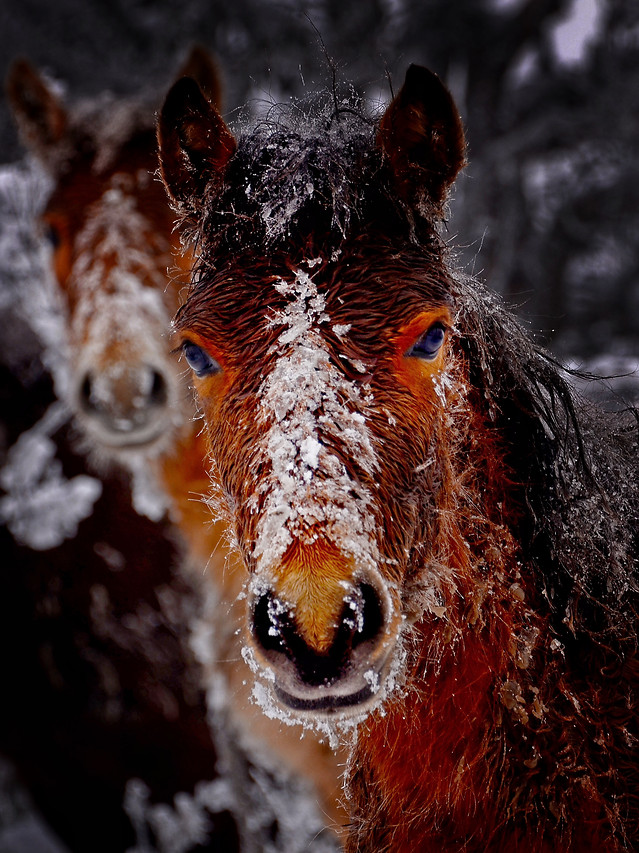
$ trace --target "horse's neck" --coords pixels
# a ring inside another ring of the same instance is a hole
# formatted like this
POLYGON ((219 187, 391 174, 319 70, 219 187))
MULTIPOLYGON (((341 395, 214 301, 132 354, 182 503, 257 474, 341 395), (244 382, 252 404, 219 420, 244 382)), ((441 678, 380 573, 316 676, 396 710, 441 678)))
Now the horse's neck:
MULTIPOLYGON (((464 653, 458 660, 451 647, 442 662, 421 661, 422 677, 418 683, 410 684, 405 695, 399 695, 387 704, 382 713, 375 713, 361 728, 353 760, 352 795, 361 804, 364 826, 377 809, 384 814, 384 825, 394 827, 392 851, 447 849, 428 845, 439 836, 436 826, 454 826, 458 840, 472 833, 477 817, 494 804, 485 802, 491 758, 500 757, 488 722, 492 715, 492 691, 493 675, 482 644, 474 636, 471 649, 466 637, 464 653)), ((381 836, 363 845, 362 850, 385 849, 381 836)))
POLYGON ((508 484, 493 437, 486 432, 484 441, 465 457, 467 470, 456 470, 462 457, 442 464, 443 483, 437 538, 432 544, 434 565, 423 568, 433 573, 432 584, 439 594, 438 606, 428 608, 406 638, 408 657, 404 688, 391 698, 381 713, 374 713, 361 727, 352 765, 352 784, 354 800, 363 805, 362 824, 394 827, 371 840, 364 832, 361 850, 426 851, 481 850, 466 843, 476 835, 478 820, 483 824, 482 839, 503 822, 501 780, 505 745, 501 718, 508 711, 499 694, 500 685, 517 683, 532 649, 524 647, 541 633, 540 620, 530 608, 520 575, 519 546, 501 507, 517 503, 516 491, 508 484), (376 808, 386 812, 383 822, 372 818, 376 808))

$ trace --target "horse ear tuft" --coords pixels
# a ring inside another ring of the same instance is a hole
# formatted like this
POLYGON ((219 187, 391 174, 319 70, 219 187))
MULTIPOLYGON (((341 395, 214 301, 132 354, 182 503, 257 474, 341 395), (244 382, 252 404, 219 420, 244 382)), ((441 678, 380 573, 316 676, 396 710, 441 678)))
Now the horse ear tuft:
POLYGON ((61 100, 31 64, 26 59, 17 59, 12 65, 6 80, 6 93, 24 143, 46 164, 54 160, 54 152, 62 141, 67 131, 68 119, 66 110, 61 100))
POLYGON ((388 158, 402 197, 412 197, 417 192, 425 192, 440 214, 448 191, 459 171, 465 164, 466 145, 462 123, 451 95, 436 74, 420 66, 412 65, 408 69, 403 87, 388 107, 381 121, 378 134, 378 143, 388 158))
POLYGON ((208 182, 215 177, 221 177, 237 146, 234 138, 216 109, 205 97, 196 81, 191 78, 185 77, 177 81, 169 91, 161 111, 158 126, 159 159, 162 176, 169 194, 177 207, 187 211, 198 206, 208 182))

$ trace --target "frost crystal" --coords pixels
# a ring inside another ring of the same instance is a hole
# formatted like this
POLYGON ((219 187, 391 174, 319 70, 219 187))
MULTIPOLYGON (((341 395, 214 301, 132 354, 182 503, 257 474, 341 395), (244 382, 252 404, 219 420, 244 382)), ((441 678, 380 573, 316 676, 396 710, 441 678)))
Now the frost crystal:
POLYGON ((347 380, 331 360, 320 330, 331 328, 324 298, 306 271, 298 269, 292 282, 280 280, 274 284, 278 292, 290 298, 286 309, 275 314, 270 322, 284 327, 273 350, 279 355, 274 367, 260 389, 259 419, 270 427, 257 456, 266 461, 269 472, 257 491, 265 496, 254 553, 258 563, 258 572, 268 572, 282 557, 295 537, 303 539, 314 526, 321 524, 337 546, 359 564, 375 565, 377 555, 371 511, 372 498, 368 489, 351 476, 344 463, 331 446, 340 447, 366 474, 371 475, 378 469, 378 464, 365 419, 357 410, 363 399, 370 404, 370 393, 360 384, 347 380))
POLYGON ((22 435, 9 451, 7 463, 0 473, 0 484, 7 494, 0 501, 0 520, 4 521, 16 540, 35 550, 47 550, 61 545, 64 540, 75 536, 80 522, 91 515, 94 505, 101 495, 102 487, 100 481, 85 475, 78 475, 69 480, 63 474, 61 461, 55 459, 56 447, 51 437, 68 419, 69 414, 62 403, 52 405, 39 423, 22 435))

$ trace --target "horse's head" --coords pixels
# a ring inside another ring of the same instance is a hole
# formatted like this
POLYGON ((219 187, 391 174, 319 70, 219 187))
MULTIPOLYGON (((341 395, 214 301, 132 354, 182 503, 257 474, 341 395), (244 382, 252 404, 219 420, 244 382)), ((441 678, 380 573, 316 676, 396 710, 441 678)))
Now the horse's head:
POLYGON ((169 353, 167 329, 178 302, 178 287, 168 276, 174 245, 173 220, 161 185, 153 175, 157 168, 153 106, 105 96, 67 108, 55 87, 22 59, 14 63, 7 81, 7 90, 23 139, 53 178, 54 188, 43 216, 45 231, 52 246, 54 270, 67 307, 71 374, 70 402, 77 419, 95 449, 109 455, 164 447, 184 420, 185 395, 174 360, 169 353))
POLYGON ((455 304, 437 226, 449 188, 464 162, 464 134, 452 99, 437 77, 424 69, 411 66, 404 86, 376 126, 346 110, 321 116, 312 127, 268 123, 237 141, 192 80, 179 80, 168 95, 158 124, 162 173, 175 207, 198 227, 199 262, 188 301, 178 315, 175 329, 204 411, 215 475, 229 504, 240 549, 249 572, 248 657, 272 682, 281 702, 298 711, 347 714, 361 711, 385 692, 399 656, 404 626, 427 612, 433 617, 447 606, 445 555, 438 552, 451 486, 450 457, 459 452, 463 438, 448 436, 452 409, 463 406, 463 359, 455 345, 455 304))

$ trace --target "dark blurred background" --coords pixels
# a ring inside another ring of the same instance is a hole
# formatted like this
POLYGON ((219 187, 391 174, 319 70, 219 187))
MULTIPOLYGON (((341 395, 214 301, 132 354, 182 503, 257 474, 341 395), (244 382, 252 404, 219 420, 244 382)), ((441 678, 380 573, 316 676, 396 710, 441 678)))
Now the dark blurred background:
MULTIPOLYGON (((217 55, 224 78, 226 109, 232 122, 234 109, 248 101, 255 113, 269 104, 330 85, 332 62, 341 81, 349 81, 371 101, 387 100, 392 86, 397 91, 409 62, 425 64, 444 77, 456 97, 467 128, 471 163, 457 186, 450 229, 451 239, 461 247, 461 262, 501 292, 559 356, 587 366, 606 359, 608 365, 638 356, 639 343, 639 4, 634 0, 374 0, 364 3, 341 0, 132 0, 55 0, 4 0, 0 13, 0 53, 3 75, 14 56, 25 55, 65 84, 73 98, 110 89, 117 93, 163 92, 190 45, 198 41, 217 55)), ((0 113, 0 157, 5 163, 21 157, 21 150, 5 102, 0 113)))

